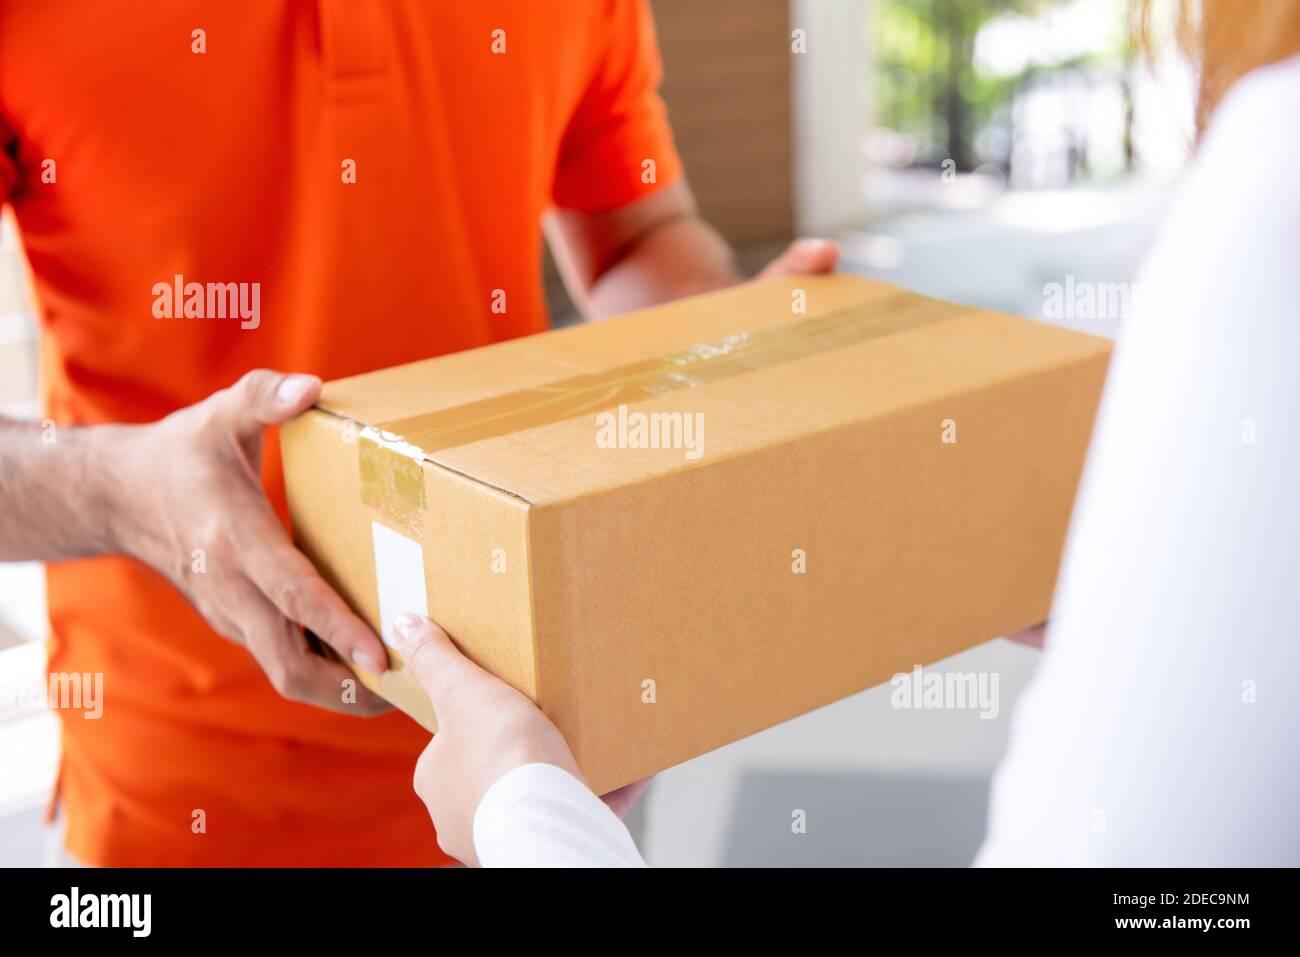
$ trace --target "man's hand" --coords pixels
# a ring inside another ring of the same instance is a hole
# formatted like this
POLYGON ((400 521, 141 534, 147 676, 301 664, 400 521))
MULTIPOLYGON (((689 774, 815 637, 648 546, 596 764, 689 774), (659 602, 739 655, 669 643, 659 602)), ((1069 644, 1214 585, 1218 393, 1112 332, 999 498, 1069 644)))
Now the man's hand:
POLYGON ((111 453, 122 465, 113 487, 109 539, 116 550, 132 555, 166 575, 221 635, 247 648, 283 696, 345 713, 368 715, 388 710, 387 703, 359 687, 355 704, 343 704, 342 682, 352 676, 348 669, 311 651, 300 626, 309 629, 342 656, 377 674, 386 669, 387 656, 381 642, 326 583, 290 541, 261 488, 259 477, 263 433, 267 426, 285 422, 312 406, 320 392, 319 379, 260 370, 247 374, 233 386, 150 425, 113 430, 111 453))
POLYGON ((831 273, 839 262, 840 252, 838 245, 830 240, 815 238, 803 238, 795 241, 779 256, 764 267, 755 278, 761 280, 794 275, 831 273))
MULTIPOLYGON (((477 858, 473 842, 473 821, 481 800, 494 783, 515 767, 536 763, 552 764, 583 780, 570 749, 555 725, 525 696, 471 662, 460 653, 442 629, 418 615, 401 615, 395 623, 395 639, 408 668, 432 700, 440 729, 418 760, 413 785, 429 811, 443 851, 463 862, 476 867, 477 858)), ((607 795, 604 801, 622 817, 647 783, 638 782, 607 795)))

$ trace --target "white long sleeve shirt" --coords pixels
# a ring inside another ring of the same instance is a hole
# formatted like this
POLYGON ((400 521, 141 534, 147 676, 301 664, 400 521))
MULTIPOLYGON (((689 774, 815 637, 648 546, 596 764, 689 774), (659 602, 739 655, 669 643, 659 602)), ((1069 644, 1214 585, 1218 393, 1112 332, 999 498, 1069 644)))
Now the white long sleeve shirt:
POLYGON ((483 867, 600 867, 645 866, 627 828, 611 809, 570 773, 553 765, 535 763, 517 767, 496 781, 480 802, 473 824, 474 846, 483 867))
MULTIPOLYGON (((1119 337, 1075 511, 1043 658, 1015 716, 1009 751, 995 775, 986 841, 977 865, 1300 865, 1300 533, 1300 174, 1300 58, 1256 72, 1238 85, 1219 110, 1144 272, 1135 310, 1119 337)), ((639 865, 642 861, 620 821, 573 777, 556 768, 532 764, 508 773, 487 793, 475 819, 475 846, 484 865, 534 864, 639 865)))

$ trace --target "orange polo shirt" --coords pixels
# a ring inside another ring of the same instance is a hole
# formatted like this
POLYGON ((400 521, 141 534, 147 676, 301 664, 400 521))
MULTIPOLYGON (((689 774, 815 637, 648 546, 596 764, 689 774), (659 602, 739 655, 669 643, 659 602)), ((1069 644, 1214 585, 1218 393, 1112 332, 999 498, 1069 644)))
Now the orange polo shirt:
MULTIPOLYGON (((541 285, 540 219, 551 205, 598 213, 632 202, 676 179, 679 170, 658 89, 658 55, 645 0, 229 0, 132 7, 108 0, 6 0, 0 4, 0 196, 15 212, 39 301, 44 402, 58 424, 148 422, 205 397, 256 366, 339 377, 539 331, 547 325, 541 285), (256 318, 159 318, 155 285, 182 282, 259 284, 256 318), (645 160, 656 163, 654 183, 642 176, 645 160)), ((126 557, 108 557, 49 566, 50 670, 103 674, 102 718, 64 711, 61 797, 70 854, 94 865, 427 865, 445 861, 410 778, 427 735, 401 714, 356 719, 282 700, 244 649, 217 636, 161 575, 126 557)), ((267 493, 284 515, 277 444, 271 436, 263 475, 267 493)))

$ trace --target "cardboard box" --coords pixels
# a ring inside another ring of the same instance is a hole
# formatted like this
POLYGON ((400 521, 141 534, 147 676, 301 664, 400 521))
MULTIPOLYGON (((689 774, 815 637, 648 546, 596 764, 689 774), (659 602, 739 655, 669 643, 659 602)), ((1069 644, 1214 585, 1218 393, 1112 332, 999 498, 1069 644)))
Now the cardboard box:
MULTIPOLYGON (((297 540, 325 576, 382 635, 403 610, 428 612, 473 659, 535 700, 564 733, 592 788, 604 792, 1046 617, 1070 511, 1109 357, 1107 341, 1015 317, 920 297, 872 280, 833 275, 752 284, 612 319, 328 383, 318 406, 282 430, 286 479, 297 540)), ((363 680, 432 730, 430 704, 392 653, 396 670, 363 680)))

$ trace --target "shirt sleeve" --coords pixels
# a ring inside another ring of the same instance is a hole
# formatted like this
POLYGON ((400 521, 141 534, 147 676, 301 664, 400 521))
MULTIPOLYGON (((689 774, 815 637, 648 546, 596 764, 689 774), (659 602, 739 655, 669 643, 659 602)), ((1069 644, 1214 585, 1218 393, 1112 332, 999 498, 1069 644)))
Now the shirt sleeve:
POLYGON ((1295 364, 1300 354, 1300 188, 1289 164, 1300 149, 1300 60, 1250 78, 1223 104, 1139 284, 1136 309, 1120 334, 1072 524, 1043 659, 1015 715, 1008 753, 994 778, 988 837, 976 863, 1007 866, 1294 866, 1300 863, 1300 771, 1294 755, 1300 736, 1300 653, 1294 611, 1300 560, 1300 507, 1295 493, 1300 467, 1300 395, 1295 364))
POLYGON ((683 168, 675 148, 665 106, 658 92, 662 69, 652 16, 646 0, 622 0, 607 5, 600 52, 585 92, 563 135, 551 195, 556 207, 590 213, 606 212, 647 196, 679 179, 683 168))
POLYGON ((549 764, 527 764, 514 769, 495 782, 480 802, 473 823, 474 845, 482 867, 645 867, 645 863, 621 820, 583 784, 565 770, 549 764))

